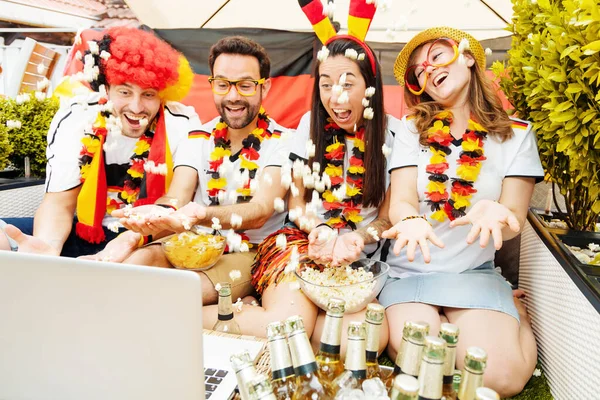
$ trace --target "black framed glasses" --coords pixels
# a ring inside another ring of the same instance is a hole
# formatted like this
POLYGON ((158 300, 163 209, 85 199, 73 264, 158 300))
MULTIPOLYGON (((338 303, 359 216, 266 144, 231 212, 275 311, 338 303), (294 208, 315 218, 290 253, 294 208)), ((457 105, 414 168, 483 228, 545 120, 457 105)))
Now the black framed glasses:
POLYGON ((225 78, 221 78, 209 77, 208 81, 211 85, 212 90, 214 94, 221 95, 226 95, 230 90, 232 85, 234 85, 238 93, 243 96, 247 97, 252 96, 256 93, 258 85, 264 84, 266 79, 262 78, 258 80, 249 79, 231 80, 225 78))

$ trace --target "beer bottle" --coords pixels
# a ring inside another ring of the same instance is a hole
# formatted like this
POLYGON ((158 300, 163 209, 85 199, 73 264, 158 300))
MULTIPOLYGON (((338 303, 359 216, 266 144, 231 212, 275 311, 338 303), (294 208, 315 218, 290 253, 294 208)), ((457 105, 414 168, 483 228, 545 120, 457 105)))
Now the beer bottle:
POLYGON ((240 327, 234 319, 231 295, 231 287, 230 283, 221 283, 216 286, 219 287, 218 294, 219 292, 218 305, 218 319, 215 325, 213 326, 213 330, 233 334, 241 334, 240 327))
POLYGON ((419 399, 438 400, 442 399, 442 391, 446 342, 441 338, 428 335, 425 339, 425 346, 418 379, 419 385, 419 399))
POLYGON ((500 400, 500 395, 499 397, 498 393, 491 389, 486 387, 480 387, 476 389, 475 399, 478 400, 500 400))
POLYGON ((379 304, 375 303, 371 303, 367 305, 365 323, 366 321, 366 357, 367 379, 376 378, 376 377, 381 379, 381 373, 378 361, 378 355, 380 335, 380 331, 384 316, 385 308, 379 304))
POLYGON ((396 376, 393 382, 393 385, 390 394, 390 400, 417 400, 418 398, 419 385, 418 381, 415 377, 405 374, 401 374, 396 376))
POLYGON ((444 364, 444 372, 442 394, 447 400, 456 400, 456 392, 454 389, 453 380, 456 361, 456 348, 458 341, 459 330, 458 326, 450 323, 442 323, 440 328, 439 337, 445 340, 446 344, 446 354, 444 364))
POLYGON ((296 388, 296 382, 290 354, 285 334, 285 326, 280 320, 267 325, 268 348, 270 353, 272 377, 271 383, 273 388, 273 392, 277 400, 290 400, 296 388))
POLYGON ((315 374, 317 367, 314 354, 311 347, 309 339, 304 328, 302 318, 298 316, 291 316, 286 321, 286 326, 294 371, 296 378, 296 390, 291 400, 298 400, 311 399, 315 398, 325 400, 331 400, 333 397, 330 391, 326 388, 315 374))
POLYGON ((240 353, 234 354, 229 358, 236 376, 241 399, 244 400, 249 400, 249 394, 248 389, 251 380, 255 378, 258 375, 248 351, 244 351, 240 353))
POLYGON ((345 301, 341 299, 331 298, 328 305, 328 310, 325 319, 323 331, 321 337, 320 348, 316 356, 316 360, 318 368, 316 374, 321 382, 332 390, 332 384, 335 378, 344 371, 344 367, 341 361, 340 356, 343 316, 345 309, 345 301))
POLYGON ((345 363, 345 370, 351 371, 357 382, 357 388, 361 388, 363 381, 367 378, 366 363, 366 331, 365 324, 361 322, 353 321, 349 323, 348 331, 347 348, 345 363))
POLYGON ((485 351, 478 347, 471 347, 467 349, 464 362, 464 367, 462 373, 462 377, 457 396, 458 400, 475 400, 476 389, 483 386, 483 376, 486 365, 487 355, 485 351))
POLYGON ((402 373, 410 375, 414 377, 418 377, 423 352, 424 340, 429 331, 429 326, 427 322, 419 321, 406 321, 404 327, 402 341, 396 357, 394 370, 386 380, 386 386, 388 389, 392 387, 394 378, 402 373))
POLYGON ((249 383, 248 391, 250 400, 278 400, 274 394, 271 384, 266 376, 262 374, 258 374, 255 378, 252 379, 249 383))

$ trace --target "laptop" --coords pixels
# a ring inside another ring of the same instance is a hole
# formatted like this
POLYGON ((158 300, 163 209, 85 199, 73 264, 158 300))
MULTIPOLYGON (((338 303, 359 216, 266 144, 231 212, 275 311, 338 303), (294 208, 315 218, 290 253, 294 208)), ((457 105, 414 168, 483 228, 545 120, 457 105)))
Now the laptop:
POLYGON ((201 286, 198 275, 194 272, 0 251, 0 400, 41 400, 124 400, 205 399, 229 399, 234 391, 236 380, 229 364, 229 354, 250 347, 255 358, 262 349, 263 343, 203 335, 201 286), (232 340, 236 345, 221 347, 226 340, 232 340))

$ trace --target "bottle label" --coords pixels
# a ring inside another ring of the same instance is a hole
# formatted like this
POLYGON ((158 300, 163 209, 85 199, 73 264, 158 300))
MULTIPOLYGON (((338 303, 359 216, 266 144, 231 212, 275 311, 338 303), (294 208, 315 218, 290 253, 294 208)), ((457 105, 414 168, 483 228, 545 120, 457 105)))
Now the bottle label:
POLYGON ((351 371, 353 376, 358 379, 366 379, 367 373, 366 375, 366 370, 349 370, 351 371))
POLYGON ((314 354, 306 332, 302 330, 303 331, 297 331, 292 333, 288 340, 292 358, 292 362, 295 370, 307 365, 314 365, 314 371, 317 368, 314 354))
POLYGON ((218 320, 223 321, 225 321, 232 320, 234 317, 233 313, 229 313, 231 314, 218 314, 218 320))
POLYGON ((420 386, 419 395, 427 399, 441 399, 442 393, 443 361, 441 360, 438 362, 424 358, 422 361, 419 377, 419 384, 420 386))
POLYGON ((365 339, 357 339, 350 337, 347 342, 347 351, 345 363, 345 368, 353 372, 358 371, 362 371, 366 373, 366 360, 365 339))
POLYGON ((282 379, 290 376, 294 375, 294 370, 291 366, 286 368, 274 371, 272 371, 272 380, 282 379))
POLYGON ((453 376, 454 371, 455 367, 456 355, 456 345, 451 345, 447 344, 444 363, 444 376, 453 376))
POLYGON ((292 365, 289 348, 285 338, 281 337, 269 341, 268 345, 271 358, 271 366, 272 370, 283 370, 289 368, 291 369, 292 365))
POLYGON ((407 341, 402 354, 402 358, 400 366, 403 372, 403 373, 414 376, 418 376, 423 352, 424 346, 407 341))
POLYGON ((316 362, 313 362, 308 364, 302 365, 298 367, 294 367, 294 372, 296 376, 301 376, 306 375, 312 373, 318 369, 316 362))
POLYGON ((377 353, 379 349, 379 337, 381 324, 375 324, 369 321, 366 325, 366 346, 367 352, 373 352, 377 353))
POLYGON ((322 335, 321 340, 321 345, 326 344, 331 346, 338 347, 338 354, 339 352, 339 347, 341 343, 343 316, 335 316, 327 314, 325 321, 322 335))
POLYGON ((325 343, 321 342, 320 347, 320 351, 323 352, 330 354, 340 354, 341 346, 339 345, 332 345, 325 343))

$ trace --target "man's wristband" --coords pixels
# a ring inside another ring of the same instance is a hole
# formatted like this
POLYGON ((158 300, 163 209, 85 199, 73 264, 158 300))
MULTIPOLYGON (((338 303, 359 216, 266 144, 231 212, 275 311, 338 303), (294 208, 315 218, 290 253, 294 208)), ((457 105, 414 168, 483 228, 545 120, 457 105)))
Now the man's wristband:
POLYGON ((178 209, 177 207, 171 204, 166 204, 162 203, 158 204, 158 203, 154 205, 165 208, 169 208, 175 211, 179 210, 178 209))
POLYGON ((323 222, 323 223, 318 224, 314 229, 316 229, 322 226, 325 226, 333 230, 334 230, 334 228, 328 224, 323 222))
POLYGON ((140 238, 139 242, 138 240, 138 245, 137 247, 139 248, 147 244, 153 242, 152 235, 143 236, 143 234, 140 238))

